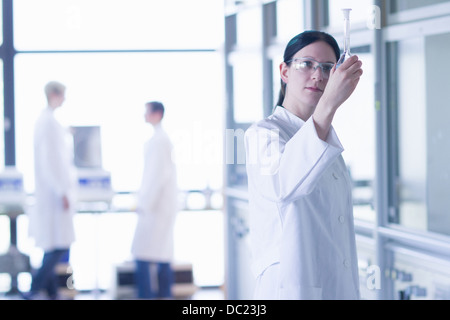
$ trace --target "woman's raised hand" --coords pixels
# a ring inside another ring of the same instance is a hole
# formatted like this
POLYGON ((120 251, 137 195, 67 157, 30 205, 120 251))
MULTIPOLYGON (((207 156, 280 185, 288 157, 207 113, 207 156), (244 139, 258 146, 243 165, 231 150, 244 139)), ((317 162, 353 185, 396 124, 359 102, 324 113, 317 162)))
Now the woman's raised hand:
POLYGON ((331 72, 329 80, 324 92, 323 96, 328 102, 333 104, 337 108, 347 100, 351 95, 354 91, 363 73, 362 67, 362 63, 356 55, 353 55, 337 68, 336 69, 336 64, 331 72))

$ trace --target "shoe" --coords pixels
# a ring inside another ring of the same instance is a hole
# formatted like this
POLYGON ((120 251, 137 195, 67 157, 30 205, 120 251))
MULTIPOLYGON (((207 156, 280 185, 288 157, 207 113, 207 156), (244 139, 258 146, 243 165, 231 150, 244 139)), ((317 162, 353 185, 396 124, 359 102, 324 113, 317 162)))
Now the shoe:
POLYGON ((46 299, 42 294, 30 291, 31 292, 22 293, 22 292, 20 293, 21 297, 25 300, 46 300, 46 299))
POLYGON ((31 292, 20 292, 21 297, 25 300, 35 300, 36 293, 35 295, 35 293, 30 291, 31 292))

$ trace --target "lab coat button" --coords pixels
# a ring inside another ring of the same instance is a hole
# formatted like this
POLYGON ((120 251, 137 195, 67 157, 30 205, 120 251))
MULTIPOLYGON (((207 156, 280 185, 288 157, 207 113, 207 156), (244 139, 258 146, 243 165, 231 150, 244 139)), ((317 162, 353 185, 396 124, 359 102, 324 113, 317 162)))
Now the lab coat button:
POLYGON ((338 219, 340 223, 344 223, 345 220, 344 215, 343 217, 342 215, 338 217, 338 219))
POLYGON ((335 180, 338 180, 338 175, 337 174, 333 172, 332 176, 333 176, 335 180))
POLYGON ((350 267, 350 263, 349 260, 345 259, 343 263, 346 268, 349 268, 350 267))

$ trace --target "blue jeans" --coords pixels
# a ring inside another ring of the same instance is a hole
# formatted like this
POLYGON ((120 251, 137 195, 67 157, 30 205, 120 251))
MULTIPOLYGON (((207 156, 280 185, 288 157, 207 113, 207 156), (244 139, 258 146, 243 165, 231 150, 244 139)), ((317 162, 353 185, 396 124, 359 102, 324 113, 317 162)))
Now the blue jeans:
POLYGON ((136 265, 135 280, 137 288, 137 294, 138 298, 143 299, 166 298, 172 298, 171 288, 173 283, 173 272, 170 263, 162 263, 138 260, 136 260, 136 265))
POLYGON ((54 250, 45 252, 43 258, 42 262, 42 266, 33 275, 32 279, 32 283, 30 293, 33 294, 37 294, 40 290, 45 289, 47 293, 50 298, 56 298, 58 289, 58 280, 56 275, 55 270, 56 265, 60 262, 62 258, 68 255, 70 249, 56 249, 54 250))

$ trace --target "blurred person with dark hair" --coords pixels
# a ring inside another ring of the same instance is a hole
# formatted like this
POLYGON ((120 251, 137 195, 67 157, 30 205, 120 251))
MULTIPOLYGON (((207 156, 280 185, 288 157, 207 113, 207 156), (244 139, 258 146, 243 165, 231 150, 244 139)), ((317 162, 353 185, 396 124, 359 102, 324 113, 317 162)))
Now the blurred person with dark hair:
POLYGON ((246 132, 247 169, 248 177, 250 220, 250 239, 253 256, 253 268, 256 278, 255 299, 359 299, 359 281, 353 220, 352 183, 342 156, 343 148, 332 125, 335 114, 354 91, 362 75, 362 63, 357 56, 352 56, 337 68, 336 63, 340 56, 339 46, 332 36, 324 32, 311 30, 297 35, 287 44, 280 67, 281 87, 279 99, 272 115, 252 125, 246 132))
POLYGON ((141 299, 172 298, 171 288, 174 280, 171 264, 173 256, 173 237, 175 219, 178 208, 177 201, 177 194, 176 169, 172 159, 172 144, 169 137, 162 127, 162 120, 164 116, 164 107, 161 102, 153 101, 145 104, 145 121, 153 126, 154 130, 153 136, 146 143, 144 149, 144 167, 142 180, 137 199, 137 210, 138 220, 131 250, 136 262, 136 272, 137 296, 141 299))

